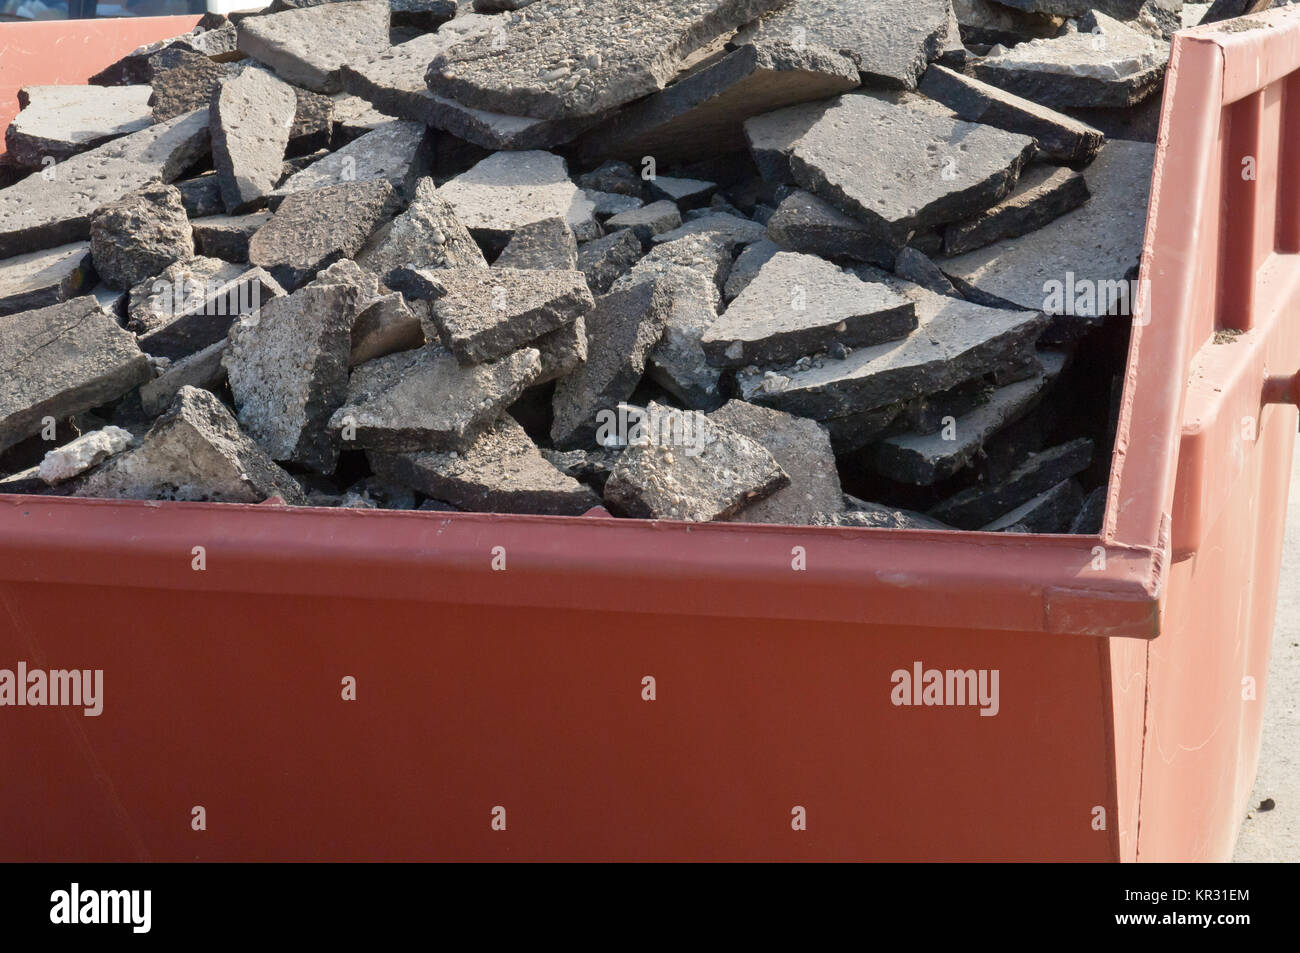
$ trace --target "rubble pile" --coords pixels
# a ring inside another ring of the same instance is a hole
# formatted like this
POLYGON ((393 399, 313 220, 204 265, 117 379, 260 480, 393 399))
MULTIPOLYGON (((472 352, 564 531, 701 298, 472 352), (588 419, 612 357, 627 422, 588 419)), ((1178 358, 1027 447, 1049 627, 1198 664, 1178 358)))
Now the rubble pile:
POLYGON ((78 88, 28 87, 6 136, 0 204, 0 493, 566 515, 602 508, 619 517, 857 527, 1096 533, 1100 524, 1143 233, 1161 86, 1173 30, 1243 11, 1164 0, 359 0, 320 3, 279 0, 261 14, 204 17, 194 32, 137 50, 78 88))

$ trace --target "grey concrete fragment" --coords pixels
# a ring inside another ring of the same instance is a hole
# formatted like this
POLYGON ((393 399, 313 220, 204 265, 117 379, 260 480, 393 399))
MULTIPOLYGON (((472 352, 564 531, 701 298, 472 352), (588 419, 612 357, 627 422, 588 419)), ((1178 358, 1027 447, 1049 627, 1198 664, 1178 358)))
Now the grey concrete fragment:
POLYGON ((768 450, 790 479, 790 485, 769 497, 742 510, 735 519, 739 522, 809 525, 820 515, 839 512, 843 507, 843 494, 829 437, 823 427, 814 421, 737 400, 733 400, 708 416, 711 420, 754 440, 768 450))
POLYGON ((174 262, 194 257, 195 251, 190 224, 177 188, 160 183, 154 183, 99 208, 91 218, 90 248, 95 269, 102 281, 112 287, 127 289, 158 273, 174 262))
POLYGON ((1092 460, 1093 446, 1091 439, 1081 438, 1031 455, 1004 480, 995 484, 976 486, 958 493, 929 510, 929 515, 961 529, 975 530, 1086 469, 1092 460))
POLYGON ((255 443, 242 434, 234 418, 216 396, 199 388, 183 387, 166 413, 153 426, 138 447, 115 457, 73 485, 75 496, 138 499, 255 503, 277 496, 293 506, 307 502, 297 482, 268 458, 255 443))
POLYGON ((0 452, 43 429, 45 417, 66 418, 121 397, 151 376, 150 364, 132 336, 101 310, 97 299, 85 296, 25 313, 0 317, 0 452))
POLYGON ((576 182, 582 189, 611 193, 639 199, 643 198, 645 182, 637 171, 632 165, 624 161, 611 159, 605 161, 597 168, 578 177, 576 182))
POLYGON ((354 367, 365 362, 394 353, 421 347, 426 343, 426 335, 421 317, 408 306, 400 293, 388 293, 361 300, 358 306, 359 312, 353 326, 349 365, 354 367))
POLYGON ((221 196, 219 178, 215 172, 208 172, 190 179, 182 180, 174 183, 175 187, 180 191, 183 205, 187 214, 191 219, 220 215, 225 213, 224 202, 221 196))
POLYGON ((552 440, 559 449, 575 449, 591 444, 599 425, 598 414, 613 411, 632 394, 642 378, 650 352, 663 336, 671 305, 658 282, 632 282, 597 299, 593 310, 587 314, 588 356, 587 362, 557 384, 553 401, 554 418, 551 431, 552 440))
POLYGON ((1075 535, 1099 535, 1103 527, 1108 497, 1108 487, 1102 486, 1095 489, 1087 495, 1079 511, 1070 524, 1068 532, 1075 535))
POLYGON ((795 46, 789 33, 779 40, 744 46, 656 94, 623 109, 583 138, 580 148, 585 157, 619 156, 638 162, 645 156, 653 156, 660 164, 697 158, 712 153, 723 153, 745 149, 744 121, 752 116, 799 103, 825 99, 858 86, 858 70, 851 59, 816 45, 795 46))
POLYGON ((269 222, 272 216, 271 212, 263 211, 240 215, 225 215, 194 219, 191 223, 196 252, 200 255, 222 259, 228 262, 239 263, 248 261, 250 240, 257 230, 269 222))
POLYGON ((214 92, 208 109, 214 161, 226 211, 233 215, 258 207, 277 184, 297 105, 294 89, 265 70, 250 68, 222 82, 214 92))
POLYGON ((215 90, 223 79, 232 74, 232 67, 214 62, 204 55, 173 46, 149 56, 151 75, 149 82, 152 89, 150 102, 155 122, 163 122, 207 107, 215 90))
POLYGON ((386 124, 395 117, 378 109, 366 100, 358 96, 340 92, 331 97, 333 103, 332 121, 342 141, 348 142, 386 124))
POLYGON ((310 91, 297 86, 290 86, 296 97, 296 102, 289 134, 289 149, 293 152, 307 152, 330 147, 333 139, 335 102, 332 97, 310 91))
POLYGON ((209 390, 216 388, 226 380, 226 371, 222 360, 228 348, 228 340, 222 339, 197 352, 172 363, 162 374, 141 386, 139 391, 142 408, 147 415, 156 416, 166 411, 182 388, 188 386, 209 390))
POLYGON ((1076 107, 1130 107, 1142 101, 1158 87, 1169 57, 1168 44, 1100 13, 1095 14, 1096 35, 1089 26, 1053 39, 1033 40, 975 61, 970 68, 978 79, 1055 110, 1076 107))
POLYGON ((725 232, 706 231, 696 234, 692 234, 667 242, 656 244, 633 271, 642 272, 661 265, 681 266, 698 272, 716 285, 719 290, 724 286, 731 269, 737 243, 725 232))
POLYGON ((341 90, 340 68, 343 64, 366 59, 389 47, 389 6, 384 0, 363 0, 359 2, 331 3, 243 19, 238 26, 238 49, 273 69, 287 81, 321 93, 333 93, 341 90))
POLYGON ((173 263, 161 272, 137 284, 126 293, 125 327, 139 335, 144 335, 168 323, 177 316, 200 304, 218 287, 238 277, 247 268, 215 258, 195 257, 173 263))
POLYGON ((397 452, 425 450, 454 451, 466 449, 486 428, 490 427, 541 373, 540 353, 534 348, 521 349, 499 361, 466 367, 438 343, 420 349, 395 353, 363 364, 354 369, 344 402, 333 415, 329 427, 344 447, 397 452))
POLYGON ((612 287, 616 293, 639 282, 652 282, 669 303, 663 337, 650 353, 647 376, 688 408, 705 411, 717 408, 724 400, 720 385, 720 371, 707 362, 700 340, 708 327, 716 320, 721 299, 715 279, 707 270, 697 270, 684 265, 656 260, 653 251, 612 287))
POLYGON ((259 268, 253 268, 222 284, 209 283, 203 296, 188 304, 168 322, 141 336, 139 340, 141 348, 152 356, 178 360, 203 349, 225 337, 237 320, 254 321, 260 309, 273 299, 284 296, 284 291, 268 273, 259 268))
POLYGON ((861 501, 854 501, 854 505, 846 511, 829 515, 815 521, 817 525, 847 528, 950 531, 954 528, 920 513, 904 509, 861 501))
POLYGON ((432 179, 423 178, 416 185, 414 196, 406 210, 377 230, 357 257, 358 263, 385 278, 401 267, 434 268, 488 267, 486 259, 468 231, 457 217, 453 208, 438 193, 432 179))
POLYGON ((29 253, 0 262, 0 316, 22 312, 55 304, 86 293, 95 284, 96 278, 88 243, 82 242, 56 248, 29 253))
POLYGON ((463 452, 369 453, 372 470, 384 479, 407 486, 465 511, 579 516, 600 503, 587 488, 549 463, 515 420, 506 416, 463 452))
POLYGON ((588 346, 585 318, 580 315, 576 320, 529 343, 540 353, 541 372, 531 385, 535 387, 558 380, 569 375, 587 360, 588 346))
POLYGON ((716 183, 695 179, 664 176, 657 176, 647 183, 651 196, 658 200, 666 200, 675 204, 679 209, 688 210, 708 205, 717 188, 716 183))
POLYGON ((478 109, 549 119, 565 119, 598 115, 665 87, 693 53, 764 12, 780 5, 781 0, 661 0, 649 9, 627 0, 592 0, 579 8, 545 4, 502 16, 499 30, 474 35, 434 57, 425 79, 432 92, 478 109))
POLYGON ((356 315, 357 293, 353 286, 326 280, 306 285, 290 295, 269 300, 256 315, 231 326, 229 350, 223 359, 241 426, 273 459, 294 462, 320 473, 333 472, 340 450, 336 435, 327 429, 328 420, 347 395, 351 329, 356 315))
POLYGON ((1030 136, 1036 140, 1042 155, 1066 163, 1086 163, 1093 160, 1105 139, 1102 131, 1074 118, 969 76, 963 75, 936 64, 930 67, 921 81, 920 92, 942 103, 963 119, 1030 136))
POLYGON ((118 427, 109 426, 102 429, 85 433, 69 443, 48 452, 39 465, 38 474, 41 480, 50 486, 65 482, 100 464, 112 456, 129 448, 133 441, 131 433, 118 427))
POLYGON ((90 218, 96 210, 158 179, 168 183, 208 151, 208 130, 205 112, 196 112, 116 139, 29 176, 0 191, 0 259, 86 239, 90 234, 90 218))
POLYGON ((793 145, 809 132, 839 100, 830 100, 781 108, 746 120, 743 127, 752 157, 763 179, 774 185, 795 183, 795 177, 790 162, 790 153, 793 145))
POLYGON ((970 219, 947 226, 944 231, 944 250, 947 255, 959 255, 1002 240, 1031 234, 1065 214, 1083 205, 1090 198, 1085 176, 1064 166, 1032 165, 1022 176, 1015 190, 1001 202, 970 219))
POLYGON ((1000 532, 1024 534, 1055 534, 1065 532, 1084 503, 1083 493, 1077 482, 1071 479, 1061 483, 981 528, 985 532, 1000 532))
POLYGON ((848 347, 865 347, 905 337, 917 326, 915 303, 881 284, 869 283, 815 256, 781 252, 772 257, 738 297, 728 307, 725 313, 705 331, 701 343, 708 362, 717 367, 737 368, 755 364, 789 364, 806 355, 812 355, 838 344, 848 347))
POLYGON ((493 268, 506 268, 522 270, 547 270, 576 271, 578 261, 578 246, 572 231, 564 220, 557 217, 530 224, 516 231, 501 254, 493 263, 493 268))
POLYGON ((795 0, 740 32, 736 40, 743 43, 766 39, 788 40, 795 36, 799 42, 839 51, 852 58, 866 78, 876 84, 913 89, 927 63, 940 55, 947 40, 951 11, 949 0, 795 0))
POLYGON ((584 189, 584 194, 594 205, 593 215, 599 220, 603 221, 615 215, 641 208, 646 204, 642 199, 615 193, 595 191, 590 189, 584 189))
POLYGON ((654 235, 651 240, 655 244, 673 242, 689 236, 706 235, 716 235, 727 239, 740 246, 763 240, 767 235, 765 227, 759 223, 728 213, 710 211, 674 229, 654 235))
POLYGON ((747 246, 737 258, 727 278, 724 290, 724 298, 728 301, 734 300, 759 273, 763 266, 782 249, 768 238, 747 246))
POLYGON ((147 86, 96 87, 92 86, 49 86, 35 85, 19 89, 18 98, 21 111, 5 131, 6 163, 24 171, 38 171, 52 162, 59 162, 113 139, 144 129, 153 123, 152 110, 148 103, 152 90, 147 86))
POLYGON ((624 229, 630 229, 644 245, 649 243, 653 237, 680 227, 682 223, 682 217, 676 204, 670 201, 661 200, 641 207, 614 215, 605 222, 606 232, 613 232, 624 229))
POLYGON ((390 183, 381 178, 291 194, 280 204, 271 220, 254 234, 249 243, 249 262, 264 268, 286 289, 295 289, 311 279, 318 272, 342 258, 354 258, 379 227, 392 218, 398 207, 398 197, 390 183))
POLYGON ((1054 15, 1026 13, 994 0, 953 0, 954 13, 959 24, 962 39, 972 44, 1012 46, 1026 40, 1057 36, 1063 25, 1063 19, 1054 15))
POLYGON ((300 192, 332 186, 375 180, 386 181, 401 190, 409 179, 423 172, 427 162, 423 156, 425 129, 421 124, 394 120, 363 135, 334 152, 329 153, 292 175, 271 193, 277 198, 300 192))
POLYGON ((225 16, 206 14, 190 32, 141 46, 89 78, 90 85, 113 86, 148 84, 153 77, 153 69, 150 64, 151 57, 160 51, 175 48, 201 54, 219 62, 226 62, 241 57, 236 48, 236 33, 234 25, 225 16))
POLYGON ((622 453, 604 488, 605 505, 616 514, 636 518, 703 522, 733 518, 746 507, 757 503, 790 484, 790 478, 763 444, 698 412, 675 410, 652 402, 645 410, 642 439, 632 442, 622 453))
POLYGON ((543 448, 541 452, 543 457, 559 470, 602 494, 609 477, 622 452, 622 448, 604 448, 588 451, 579 450, 569 451, 556 451, 543 448))
POLYGON ((909 281, 937 294, 954 296, 958 296, 956 290, 939 267, 928 256, 916 249, 909 246, 902 249, 898 254, 895 261, 895 272, 900 278, 909 281))
POLYGON ((643 255, 642 245, 632 229, 624 229, 583 244, 578 251, 578 270, 582 271, 593 294, 600 295, 605 294, 617 279, 628 271, 643 255))
POLYGON ((782 249, 834 259, 849 259, 890 267, 894 264, 896 251, 893 244, 826 201, 802 189, 796 189, 782 201, 767 223, 768 234, 782 249))
POLYGON ((895 432, 900 426, 899 421, 907 407, 906 403, 895 403, 866 411, 828 419, 821 421, 828 431, 837 454, 848 454, 856 452, 873 443, 884 435, 895 432))

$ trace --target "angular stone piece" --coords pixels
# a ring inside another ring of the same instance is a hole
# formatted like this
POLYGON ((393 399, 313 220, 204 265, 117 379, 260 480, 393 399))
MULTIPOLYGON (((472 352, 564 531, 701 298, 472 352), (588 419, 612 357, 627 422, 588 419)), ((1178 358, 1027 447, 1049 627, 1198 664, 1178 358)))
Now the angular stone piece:
POLYGON ((688 210, 708 205, 717 189, 716 183, 695 179, 658 176, 647 183, 651 196, 658 200, 667 200, 677 205, 679 209, 688 210))
POLYGON ((639 173, 629 163, 618 160, 606 160, 597 168, 578 177, 577 184, 585 190, 611 193, 639 199, 643 198, 644 183, 639 173))
POLYGON ((0 259, 86 239, 90 234, 90 217, 98 209, 158 179, 168 183, 208 151, 208 130, 206 113, 196 112, 113 140, 54 165, 52 180, 37 172, 0 191, 0 259))
POLYGON ((1103 527, 1108 496, 1108 486, 1100 486, 1093 490, 1085 499, 1078 513, 1070 524, 1068 532, 1075 535, 1099 535, 1103 527))
POLYGON ((394 119, 385 125, 365 134, 292 175, 273 192, 276 197, 332 186, 375 180, 384 180, 401 190, 409 178, 423 174, 427 161, 424 156, 425 128, 419 124, 394 119))
POLYGON ((964 120, 988 125, 1034 137, 1043 155, 1064 163, 1087 163, 1093 160, 1105 140, 1103 132, 1081 121, 972 77, 961 74, 936 64, 930 67, 921 81, 920 91, 925 95, 944 104, 964 120))
POLYGON ((745 508, 736 517, 737 522, 746 522, 793 525, 810 525, 818 515, 839 512, 843 507, 843 495, 830 440, 825 430, 815 421, 737 400, 733 400, 709 415, 709 419, 756 441, 771 453, 777 463, 790 477, 790 485, 765 499, 745 508))
POLYGON ((747 246, 737 258, 726 281, 724 289, 724 298, 729 302, 735 299, 759 273, 764 265, 782 249, 773 241, 765 239, 747 246))
POLYGON ((1052 534, 1065 532, 1073 519, 1079 513, 1084 501, 1083 493, 1077 482, 1072 479, 1061 483, 981 528, 985 532, 1001 532, 1027 534, 1052 534))
POLYGON ((950 531, 954 528, 917 512, 858 500, 854 500, 851 508, 845 512, 835 513, 817 520, 815 524, 848 528, 950 531))
POLYGON ((203 303, 215 289, 240 276, 247 268, 215 258, 195 257, 174 263, 155 276, 145 280, 132 287, 126 296, 125 327, 139 335, 144 335, 170 322, 177 316, 203 303))
POLYGON ((600 503, 589 489, 548 463, 519 424, 507 415, 463 452, 368 453, 372 469, 384 479, 407 486, 464 511, 579 516, 600 503))
POLYGON ((695 52, 766 11, 780 5, 783 0, 660 0, 650 9, 629 0, 591 0, 580 9, 548 4, 501 16, 499 29, 470 36, 434 58, 425 77, 431 92, 475 108, 545 119, 566 119, 598 115, 663 88, 695 52))
POLYGON ((86 433, 72 441, 47 453, 39 466, 38 475, 46 484, 53 485, 65 482, 100 464, 112 456, 129 448, 133 441, 131 433, 118 427, 109 426, 102 429, 86 433))
POLYGON ((661 200, 642 207, 615 215, 608 219, 604 225, 608 233, 629 228, 644 245, 649 243, 654 236, 671 231, 683 225, 680 211, 674 202, 661 200))
POLYGON ((260 205, 277 184, 297 105, 297 98, 292 87, 265 70, 250 68, 222 82, 214 93, 209 109, 213 156, 226 212, 235 214, 250 210, 260 205))
POLYGON ((770 452, 755 440, 718 423, 700 412, 675 410, 652 402, 646 409, 643 426, 645 439, 631 444, 623 451, 604 488, 605 505, 614 513, 635 518, 702 522, 730 519, 746 507, 761 501, 789 484, 791 480, 770 452))
POLYGON ((562 218, 551 218, 525 226, 514 233, 503 252, 493 263, 493 268, 507 268, 521 270, 545 270, 576 271, 578 262, 578 246, 572 231, 562 218))
POLYGON ((588 346, 585 318, 581 315, 574 321, 529 343, 540 353, 541 372, 530 386, 536 387, 566 377, 587 360, 588 346))
POLYGON ((230 75, 233 68, 215 62, 201 54, 174 46, 160 51, 149 57, 151 96, 150 102, 155 122, 163 122, 207 107, 215 90, 223 79, 230 75))
POLYGON ((655 244, 673 242, 690 236, 713 235, 724 238, 739 246, 762 240, 767 237, 766 228, 761 224, 724 212, 708 212, 672 230, 655 234, 650 241, 655 244))
POLYGON ((357 294, 355 287, 326 280, 306 285, 290 295, 269 300, 252 319, 236 323, 230 330, 230 348, 223 359, 241 426, 273 459, 297 463, 319 473, 333 473, 340 452, 336 436, 327 429, 328 420, 347 395, 351 329, 356 314, 357 294))
POLYGON ((594 203, 593 215, 599 220, 603 221, 614 215, 644 207, 645 203, 642 199, 614 193, 596 191, 589 189, 584 189, 584 195, 594 203))
POLYGON ((90 248, 95 269, 102 281, 112 287, 127 289, 160 272, 174 262, 194 257, 195 251, 190 224, 178 190, 173 186, 155 182, 100 208, 92 216, 90 248))
POLYGON ((208 172, 195 177, 173 183, 181 194, 182 202, 187 214, 191 219, 214 216, 224 214, 224 203, 221 196, 219 178, 215 172, 208 172))
POLYGON ((270 460, 256 444, 241 433, 238 424, 218 398, 209 391, 187 386, 181 389, 168 411, 153 425, 139 447, 114 457, 74 485, 75 496, 243 503, 257 503, 276 496, 295 506, 307 501, 296 480, 270 460))
POLYGON ((151 376, 150 363, 131 335, 104 313, 93 296, 85 296, 25 313, 0 317, 0 452, 41 430, 44 417, 66 418, 121 397, 151 376))
POLYGON ((994 0, 953 0, 954 13, 959 24, 962 39, 972 44, 1012 46, 1026 40, 1058 36, 1064 21, 1055 15, 1026 13, 994 0))
POLYGON ((937 294, 959 296, 940 268, 928 256, 914 248, 908 246, 899 251, 895 263, 895 272, 900 278, 909 281, 937 294))
POLYGON ((341 91, 340 67, 346 63, 364 60, 389 48, 389 6, 384 0, 362 0, 358 2, 339 2, 247 18, 238 23, 238 49, 273 69, 285 80, 322 94, 341 91))
POLYGON ((723 403, 719 370, 707 363, 700 339, 710 324, 716 320, 721 301, 716 281, 709 271, 658 259, 653 251, 613 286, 613 291, 621 291, 639 282, 651 282, 668 302, 664 334, 649 356, 648 376, 677 400, 696 410, 713 410, 723 403))
POLYGON ((1081 22, 1079 31, 1054 38, 1024 42, 1008 50, 977 59, 970 67, 974 75, 981 80, 1052 109, 1066 109, 1074 107, 1131 107, 1141 102, 1158 87, 1169 57, 1169 45, 1101 13, 1094 14, 1099 36, 1081 22))
POLYGON ((838 98, 824 101, 782 108, 745 120, 744 131, 752 157, 763 179, 771 185, 795 184, 795 176, 790 164, 790 150, 837 102, 838 98))
POLYGON ((295 109, 289 134, 290 151, 301 153, 330 148, 333 137, 335 114, 335 100, 331 97, 295 86, 290 86, 296 97, 295 109))
POLYGON ((553 403, 552 440, 559 449, 584 448, 592 443, 599 424, 596 416, 602 411, 613 411, 632 394, 645 372, 648 356, 663 335, 671 304, 657 282, 634 282, 597 299, 593 310, 587 314, 588 356, 586 363, 557 383, 553 403))
POLYGON ((236 41, 235 28, 224 16, 208 14, 203 17, 191 32, 141 46, 89 78, 88 83, 99 86, 147 85, 154 76, 149 60, 155 53, 171 48, 178 48, 204 55, 219 62, 240 58, 235 46, 236 41))
POLYGON ((252 268, 230 281, 207 289, 204 295, 187 306, 168 322, 140 337, 140 347, 152 356, 178 360, 201 350, 226 337, 232 325, 240 318, 252 319, 270 300, 284 296, 284 291, 267 272, 259 268, 252 268))
POLYGON ((497 152, 446 183, 437 192, 450 205, 459 219, 472 233, 480 233, 500 247, 520 228, 549 218, 560 217, 577 233, 593 218, 594 205, 569 178, 565 161, 559 156, 542 151, 497 152))
POLYGON ((51 160, 59 162, 116 138, 144 129, 154 122, 149 100, 153 90, 145 85, 109 87, 85 86, 51 86, 33 85, 19 90, 18 98, 21 111, 5 131, 6 163, 24 171, 39 171, 51 160))
POLYGON ((412 311, 400 293, 388 293, 363 301, 359 305, 360 310, 353 327, 349 363, 352 367, 393 353, 422 347, 426 342, 424 327, 419 315, 412 311))
POLYGON ((763 266, 758 275, 705 332, 701 342, 708 362, 717 367, 737 368, 755 364, 787 364, 839 344, 846 347, 866 347, 905 337, 917 326, 915 303, 881 284, 868 283, 815 256, 779 252, 763 266))
POLYGON ((780 41, 744 46, 715 63, 682 79, 662 91, 616 113, 611 119, 584 137, 580 146, 583 155, 593 159, 614 155, 639 162, 643 156, 654 156, 660 164, 745 149, 744 121, 754 115, 803 102, 825 99, 858 86, 858 70, 851 59, 817 46, 796 47, 789 41, 793 34, 788 34, 780 41))
POLYGON ((454 268, 487 267, 486 259, 468 231, 456 216, 454 209, 438 193, 432 179, 423 178, 416 185, 413 198, 406 210, 376 231, 357 258, 358 263, 385 278, 399 268, 454 268))
POLYGON ((96 275, 92 263, 89 243, 81 242, 56 248, 29 253, 0 262, 0 316, 22 312, 55 304, 86 293, 96 283, 96 275))
POLYGON ((895 251, 890 242, 881 239, 859 221, 845 214, 829 203, 807 191, 796 189, 782 201, 767 223, 768 236, 783 249, 834 259, 850 259, 890 267, 895 263, 895 251))
POLYGON ((361 97, 345 93, 332 95, 332 124, 336 126, 341 140, 346 143, 387 123, 395 117, 378 109, 361 97))
POLYGON ((972 487, 951 497, 929 510, 929 515, 961 529, 975 530, 1086 469, 1092 460, 1093 444, 1091 440, 1081 438, 1031 455, 1004 480, 995 484, 972 487))
POLYGON ((318 272, 341 258, 353 258, 379 227, 390 219, 398 208, 397 194, 390 183, 381 178, 291 194, 280 204, 271 220, 254 234, 249 244, 249 262, 264 268, 286 289, 292 290, 307 282, 318 272))
POLYGON ((139 391, 142 409, 147 415, 156 416, 166 411, 182 388, 188 386, 209 390, 216 388, 226 380, 226 374, 223 359, 229 345, 227 339, 222 339, 195 353, 175 362, 156 378, 142 385, 139 391))
POLYGON ((199 255, 217 258, 234 263, 248 262, 250 240, 257 231, 271 220, 272 214, 269 210, 242 215, 205 217, 190 221, 196 250, 199 255))
POLYGON ((529 342, 568 324, 591 309, 594 302, 583 275, 576 271, 536 271, 468 268, 458 269, 404 270, 396 286, 414 298, 432 301, 431 315, 445 346, 467 365, 503 357, 529 342))
POLYGON ((947 255, 959 255, 1005 239, 1028 235, 1084 204, 1090 196, 1084 175, 1066 167, 1033 164, 1022 176, 1015 190, 1003 201, 971 219, 947 226, 944 231, 944 250, 947 255))
POLYGON ((593 294, 600 295, 607 293, 615 281, 629 270, 642 256, 644 248, 632 229, 623 229, 586 243, 579 247, 577 267, 584 275, 593 294))
POLYGON ((542 371, 538 350, 531 348, 519 350, 499 361, 464 367, 442 345, 432 344, 420 349, 400 352, 362 364, 353 371, 344 404, 333 415, 329 426, 346 447, 399 452, 426 450, 452 451, 465 449, 508 408, 542 371))

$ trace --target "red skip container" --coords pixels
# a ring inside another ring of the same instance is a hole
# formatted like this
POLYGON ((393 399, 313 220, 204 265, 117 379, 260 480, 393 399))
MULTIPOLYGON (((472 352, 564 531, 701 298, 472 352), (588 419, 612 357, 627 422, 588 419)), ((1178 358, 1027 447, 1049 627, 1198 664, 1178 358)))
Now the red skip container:
MULTIPOLYGON (((714 525, 0 496, 0 668, 103 669, 103 712, 30 707, 0 709, 0 860, 587 859, 1227 860, 1256 766, 1297 410, 1300 318, 1300 11, 1281 9, 1224 27, 1197 27, 1174 40, 1153 184, 1140 296, 1103 534, 1095 538, 714 525), (998 672, 998 708, 895 706, 893 672, 925 668, 998 672), (1240 175, 1250 156, 1258 177, 1240 175)), ((41 44, 80 34, 87 24, 41 25, 41 44)), ((100 36, 142 25, 93 23, 100 36)), ((123 52, 86 61, 82 77, 123 52)), ((178 32, 162 21, 152 39, 178 32)))

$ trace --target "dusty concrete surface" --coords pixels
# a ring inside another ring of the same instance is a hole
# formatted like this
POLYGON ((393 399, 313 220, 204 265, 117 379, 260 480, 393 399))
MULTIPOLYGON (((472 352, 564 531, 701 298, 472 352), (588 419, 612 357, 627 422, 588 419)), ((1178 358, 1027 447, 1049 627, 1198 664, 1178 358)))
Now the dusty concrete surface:
POLYGON ((1298 444, 1293 472, 1273 646, 1265 698, 1264 726, 1258 772, 1248 812, 1240 830, 1233 860, 1237 862, 1300 862, 1300 448, 1298 444), (1267 811, 1258 808, 1268 798, 1276 805, 1267 811))

